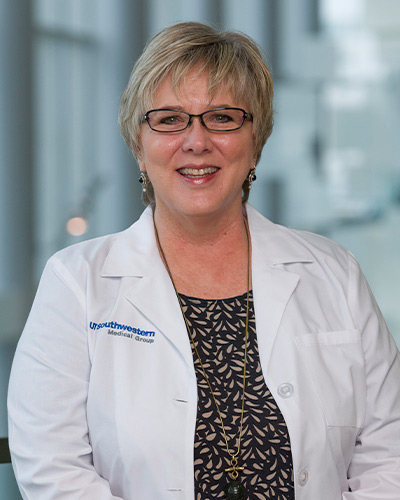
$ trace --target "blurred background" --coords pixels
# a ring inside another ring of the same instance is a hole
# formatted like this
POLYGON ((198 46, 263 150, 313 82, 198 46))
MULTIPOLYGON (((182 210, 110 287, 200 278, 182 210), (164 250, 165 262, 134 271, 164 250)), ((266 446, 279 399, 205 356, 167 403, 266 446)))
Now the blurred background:
MULTIPOLYGON (((184 0, 0 0, 0 413, 0 439, 7 436, 6 395, 9 372, 15 347, 27 316, 45 261, 58 249, 81 240, 124 229, 134 221, 142 210, 137 166, 119 134, 117 123, 119 100, 133 65, 149 37, 165 26, 188 19, 208 22, 224 29, 245 31, 263 47, 275 80, 275 131, 265 147, 250 200, 261 212, 275 222, 324 234, 348 247, 358 258, 395 338, 400 345, 400 4, 398 0, 184 0)), ((20 500, 9 463, 0 465, 0 500, 20 500)))

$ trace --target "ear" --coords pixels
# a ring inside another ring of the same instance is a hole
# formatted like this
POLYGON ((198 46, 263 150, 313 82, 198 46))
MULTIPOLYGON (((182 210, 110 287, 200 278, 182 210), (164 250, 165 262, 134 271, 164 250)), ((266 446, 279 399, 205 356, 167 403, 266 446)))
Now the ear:
POLYGON ((145 163, 142 159, 138 158, 137 157, 137 161, 139 166, 140 172, 145 172, 143 173, 147 172, 146 165, 145 167, 145 163))

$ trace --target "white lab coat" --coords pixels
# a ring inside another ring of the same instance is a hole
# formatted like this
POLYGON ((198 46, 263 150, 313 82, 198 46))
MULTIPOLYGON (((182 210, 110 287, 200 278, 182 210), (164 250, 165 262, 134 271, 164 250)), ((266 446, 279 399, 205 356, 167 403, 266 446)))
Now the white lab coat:
MULTIPOLYGON (((122 233, 92 240, 62 250, 47 263, 30 316, 15 355, 9 390, 9 436, 14 468, 24 499, 35 500, 157 500, 194 498, 193 448, 197 399, 197 387, 190 344, 174 290, 156 248, 151 209, 147 208, 138 222, 122 233)), ((400 500, 400 360, 397 348, 352 254, 323 237, 276 226, 247 204, 252 243, 252 277, 258 342, 263 375, 287 422, 292 448, 296 500, 400 500)))

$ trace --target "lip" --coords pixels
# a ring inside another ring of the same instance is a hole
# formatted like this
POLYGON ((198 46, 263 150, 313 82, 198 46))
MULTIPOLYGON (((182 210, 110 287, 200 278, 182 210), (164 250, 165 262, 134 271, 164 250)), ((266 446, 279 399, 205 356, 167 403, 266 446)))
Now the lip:
POLYGON ((196 165, 190 164, 179 168, 177 171, 180 175, 188 179, 199 179, 208 177, 216 173, 220 168, 213 165, 196 165))

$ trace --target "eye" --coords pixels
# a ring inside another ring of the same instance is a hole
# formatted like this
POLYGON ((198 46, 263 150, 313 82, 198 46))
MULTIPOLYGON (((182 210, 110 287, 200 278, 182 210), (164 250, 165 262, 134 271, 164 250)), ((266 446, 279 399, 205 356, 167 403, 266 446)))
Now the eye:
POLYGON ((182 123, 183 119, 183 117, 178 115, 169 115, 167 116, 163 116, 159 118, 159 122, 160 124, 169 125, 174 125, 182 123))
POLYGON ((167 109, 163 110, 154 110, 148 113, 149 119, 149 124, 152 129, 158 131, 164 132, 171 131, 182 130, 187 126, 188 117, 185 113, 171 109, 167 109))
POLYGON ((211 122, 218 123, 227 123, 232 121, 233 120, 232 116, 228 113, 214 112, 216 113, 211 113, 209 118, 211 122))

